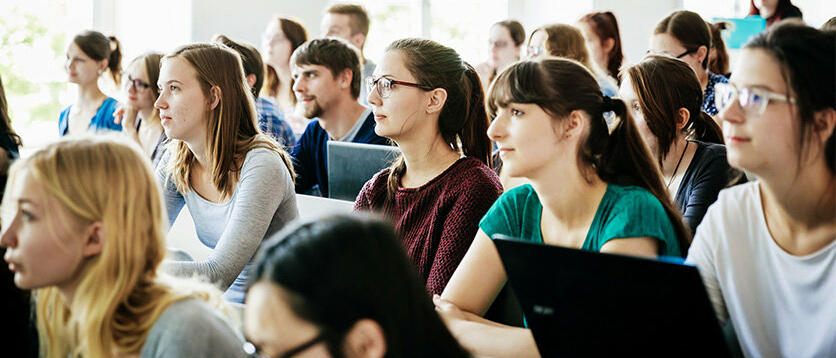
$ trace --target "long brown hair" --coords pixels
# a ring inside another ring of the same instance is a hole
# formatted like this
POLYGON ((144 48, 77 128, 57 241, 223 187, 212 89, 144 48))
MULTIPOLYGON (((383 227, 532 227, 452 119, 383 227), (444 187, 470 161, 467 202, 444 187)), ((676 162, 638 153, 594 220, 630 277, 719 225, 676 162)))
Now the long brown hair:
POLYGON ((488 103, 489 112, 494 115, 499 107, 504 107, 511 103, 536 104, 558 121, 566 118, 574 110, 580 110, 588 114, 590 119, 589 134, 580 143, 577 162, 582 174, 593 170, 602 181, 619 185, 639 186, 649 191, 662 205, 676 232, 682 255, 686 255, 690 240, 690 234, 684 223, 678 210, 674 206, 663 183, 660 170, 640 135, 632 117, 623 101, 603 96, 592 73, 577 61, 561 58, 545 58, 536 60, 521 61, 505 69, 498 77, 489 90, 488 103), (610 133, 603 113, 613 111, 619 119, 610 133))
POLYGON ((715 54, 714 59, 709 55, 709 60, 708 69, 713 73, 725 76, 729 75, 729 57, 724 40, 722 38, 722 31, 727 29, 729 25, 727 22, 720 21, 709 25, 711 32, 711 37, 712 45, 710 51, 715 54))
MULTIPOLYGON (((257 126, 254 99, 249 90, 244 76, 242 63, 237 53, 221 44, 196 43, 184 46, 164 57, 163 61, 173 58, 181 58, 187 61, 197 73, 197 78, 206 96, 210 96, 211 87, 219 87, 221 95, 220 101, 207 120, 206 142, 213 182, 223 198, 230 198, 240 175, 240 165, 249 151, 258 148, 264 148, 272 150, 279 154, 293 177, 293 167, 288 154, 271 138, 261 133, 257 126)), ((190 171, 196 160, 193 154, 185 142, 178 140, 173 140, 169 150, 172 154, 167 169, 179 192, 185 193, 190 190, 190 171)))
POLYGON ((592 70, 589 53, 582 32, 574 26, 563 24, 554 24, 541 27, 532 32, 529 36, 529 43, 533 35, 538 31, 542 31, 546 33, 547 37, 544 48, 545 52, 549 55, 559 57, 563 57, 577 61, 584 65, 588 69, 592 70))
POLYGON ((121 64, 122 56, 120 43, 115 36, 111 36, 107 37, 98 31, 86 30, 76 35, 72 40, 87 56, 96 61, 108 60, 108 69, 114 81, 118 85, 121 81, 121 64))
POLYGON ((701 110, 703 99, 703 91, 695 73, 688 64, 680 60, 667 56, 649 55, 639 63, 625 69, 623 74, 629 77, 648 127, 657 139, 658 145, 658 153, 654 153, 661 167, 662 160, 668 153, 672 144, 683 133, 698 141, 723 144, 722 131, 715 121, 706 113, 701 110), (681 108, 685 108, 690 114, 688 122, 681 132, 676 130, 676 119, 681 108))
POLYGON ((653 34, 666 34, 670 35, 676 39, 688 50, 694 51, 703 45, 706 49, 706 55, 701 65, 704 70, 708 65, 708 50, 710 50, 712 37, 707 23, 697 13, 689 11, 675 11, 660 21, 654 30, 653 34))
MULTIPOLYGON (((425 39, 410 38, 395 41, 388 46, 385 52, 400 51, 403 55, 405 66, 416 79, 418 83, 434 88, 441 88, 447 91, 447 97, 438 119, 439 129, 444 140, 451 148, 467 156, 475 158, 490 166, 491 142, 487 135, 489 123, 484 104, 484 93, 476 70, 469 64, 463 61, 455 50, 434 41, 425 39)), ((399 186, 401 177, 406 170, 405 161, 402 154, 391 167, 388 179, 388 188, 389 198, 393 197, 399 186)))
MULTIPOLYGON (((161 61, 163 54, 155 52, 149 52, 135 58, 131 62, 131 64, 141 61, 148 77, 148 81, 151 85, 149 89, 151 90, 155 102, 159 97, 159 87, 156 85, 159 77, 161 61)), ((143 121, 149 120, 158 123, 160 122, 159 113, 159 108, 154 107, 151 118, 142 118, 143 121)))
MULTIPOLYGON (((308 40, 308 36, 306 30, 300 23, 287 18, 276 17, 271 21, 278 21, 281 29, 284 35, 291 43, 291 53, 308 40)), ((279 89, 281 84, 276 71, 272 66, 266 63, 265 80, 263 91, 269 97, 277 97, 279 94, 279 89)), ((296 98, 290 90, 289 98, 292 104, 296 105, 296 98)))
POLYGON ((595 12, 584 15, 580 20, 588 25, 601 41, 608 39, 613 39, 613 46, 608 55, 606 71, 608 75, 614 78, 618 78, 619 71, 624 58, 618 24, 616 17, 610 10, 605 12, 595 12))

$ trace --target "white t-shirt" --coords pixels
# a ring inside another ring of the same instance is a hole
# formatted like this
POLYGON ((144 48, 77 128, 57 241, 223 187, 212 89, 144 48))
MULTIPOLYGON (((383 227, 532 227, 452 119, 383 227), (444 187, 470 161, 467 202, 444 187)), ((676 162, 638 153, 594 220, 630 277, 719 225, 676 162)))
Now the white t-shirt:
POLYGON ((791 255, 778 246, 768 231, 762 208, 759 186, 757 182, 737 186, 721 191, 717 202, 710 207, 696 234, 686 261, 698 267, 720 322, 731 319, 744 355, 748 357, 836 357, 836 241, 815 253, 804 256, 791 255))

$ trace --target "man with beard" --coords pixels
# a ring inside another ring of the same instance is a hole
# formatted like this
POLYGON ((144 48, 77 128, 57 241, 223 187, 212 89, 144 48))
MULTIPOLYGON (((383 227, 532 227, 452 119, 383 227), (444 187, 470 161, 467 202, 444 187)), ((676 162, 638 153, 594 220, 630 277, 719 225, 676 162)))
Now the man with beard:
POLYGON ((297 176, 296 181, 296 193, 316 194, 316 188, 322 196, 328 197, 327 156, 327 141, 332 140, 360 143, 388 145, 388 140, 375 134, 374 130, 375 124, 372 111, 358 102, 362 82, 359 51, 345 40, 334 38, 311 40, 295 50, 290 60, 292 75, 294 82, 293 89, 298 101, 302 104, 307 118, 313 118, 291 151, 297 176))

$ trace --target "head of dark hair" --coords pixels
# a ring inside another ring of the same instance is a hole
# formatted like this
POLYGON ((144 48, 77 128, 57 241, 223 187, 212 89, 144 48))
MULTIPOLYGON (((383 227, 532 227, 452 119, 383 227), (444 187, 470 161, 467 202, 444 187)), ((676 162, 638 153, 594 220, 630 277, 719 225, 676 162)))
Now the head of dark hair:
MULTIPOLYGON (((768 27, 769 26, 782 19, 785 13, 789 12, 794 9, 796 11, 800 11, 797 7, 792 4, 790 0, 778 0, 774 13, 770 17, 766 18, 768 27)), ((754 0, 750 0, 750 7, 748 15, 761 15, 759 10, 755 5, 754 0)))
POLYGON ((390 224, 380 220, 358 215, 338 215, 299 223, 282 231, 263 245, 256 258, 250 286, 262 280, 277 285, 290 293, 289 305, 297 316, 336 336, 329 343, 332 355, 341 356, 342 338, 359 319, 370 319, 380 324, 385 337, 388 357, 466 357, 467 353, 458 344, 441 321, 403 248, 401 241, 390 224))
POLYGON ((708 25, 696 12, 684 11, 675 11, 660 21, 654 30, 654 34, 668 34, 676 39, 688 50, 695 50, 702 46, 706 47, 706 55, 701 65, 705 70, 708 65, 708 52, 711 47, 711 34, 708 25))
POLYGON ((349 24, 352 36, 353 35, 361 32, 364 36, 368 36, 370 24, 370 20, 366 10, 363 6, 355 4, 335 4, 328 8, 326 12, 332 14, 348 15, 350 17, 349 24))
POLYGON ((290 61, 292 66, 307 65, 319 65, 328 68, 335 78, 345 70, 350 70, 352 74, 351 84, 350 88, 352 97, 357 99, 360 93, 362 78, 362 70, 360 64, 361 56, 358 49, 348 42, 342 39, 334 37, 318 39, 312 40, 304 44, 295 50, 292 55, 290 61))
POLYGON ((504 27, 508 31, 513 42, 515 46, 520 46, 524 43, 526 39, 525 34, 525 30, 521 23, 516 20, 508 20, 500 21, 493 24, 493 26, 500 26, 504 27))
POLYGON ((603 96, 597 82, 591 72, 578 62, 563 58, 542 58, 542 59, 518 62, 502 71, 489 90, 488 103, 489 112, 494 115, 499 107, 505 107, 512 103, 535 104, 557 121, 565 120, 575 110, 585 113, 589 119, 587 136, 579 144, 577 161, 579 169, 590 180, 594 179, 588 175, 594 173, 605 182, 620 185, 632 185, 644 188, 656 197, 663 206, 675 230, 684 257, 690 242, 690 236, 677 209, 673 205, 661 178, 660 169, 640 135, 632 117, 623 101, 603 96), (614 112, 618 119, 610 133, 603 114, 610 111, 614 112))
POLYGON ((13 129, 11 126, 11 121, 8 110, 8 105, 6 97, 2 80, 2 77, 0 77, 0 135, 6 135, 11 137, 17 144, 19 147, 22 143, 20 137, 13 129))
POLYGON ((832 17, 821 26, 820 30, 825 31, 836 31, 836 16, 835 16, 833 17, 832 17))
POLYGON ((609 39, 613 39, 613 46, 608 55, 606 72, 613 78, 617 78, 624 57, 623 53, 618 24, 615 15, 610 11, 604 12, 595 12, 587 14, 580 19, 580 21, 586 23, 590 28, 598 37, 602 41, 609 39))
POLYGON ((661 167, 662 160, 668 153, 671 146, 680 135, 688 135, 699 141, 723 144, 722 132, 716 122, 707 114, 701 110, 703 99, 703 91, 696 75, 689 65, 680 60, 667 56, 649 55, 637 64, 627 68, 622 74, 629 78, 636 95, 647 126, 657 139, 658 147, 657 159, 661 167), (675 118, 679 116, 678 111, 683 108, 689 112, 689 121, 681 131, 677 130, 675 118))
MULTIPOLYGON (((484 104, 484 94, 480 80, 475 69, 461 58, 455 50, 432 40, 411 38, 393 41, 384 52, 400 51, 406 68, 420 84, 434 88, 445 89, 447 98, 439 115, 438 124, 441 136, 450 147, 466 156, 475 158, 488 165, 491 165, 491 143, 487 133, 489 123, 484 104)), ((389 173, 388 190, 391 198, 397 190, 401 175, 407 170, 402 156, 395 161, 389 173)))
POLYGON ((218 34, 213 37, 212 41, 218 43, 222 44, 236 51, 241 57, 244 73, 245 76, 254 75, 256 79, 251 91, 257 99, 264 81, 264 65, 260 53, 251 45, 244 43, 236 42, 221 34, 218 34))
POLYGON ((724 41, 722 37, 722 31, 727 29, 728 25, 727 22, 720 21, 709 25, 711 33, 711 40, 712 46, 710 50, 716 55, 712 58, 709 54, 709 60, 708 69, 713 73, 720 74, 726 76, 729 72, 729 58, 724 41))
MULTIPOLYGON (((805 153, 815 129, 815 113, 827 109, 836 109, 836 71, 836 31, 821 31, 803 24, 794 22, 782 22, 774 27, 756 36, 743 47, 748 50, 761 50, 773 57, 781 67, 782 75, 789 90, 789 96, 795 99, 801 128, 798 144, 801 149, 799 153, 800 158, 805 153)), ((836 172, 836 148, 833 132, 825 143, 824 152, 828 167, 832 173, 836 172)))
POLYGON ((120 43, 115 36, 111 36, 107 37, 98 31, 86 30, 76 35, 72 40, 87 56, 96 61, 108 60, 107 66, 115 83, 119 84, 121 80, 121 61, 122 57, 120 43))
MULTIPOLYGON (((307 41, 308 37, 307 33, 304 27, 299 22, 286 18, 276 17, 271 21, 278 21, 279 25, 283 34, 291 42, 291 52, 295 51, 297 48, 307 41)), ((270 97, 277 97, 279 94, 279 89, 281 84, 276 71, 271 65, 266 65, 266 71, 264 89, 265 94, 270 97)), ((289 91, 288 98, 292 104, 296 104, 296 98, 292 91, 289 91)), ((292 83, 288 84, 292 87, 292 83)))

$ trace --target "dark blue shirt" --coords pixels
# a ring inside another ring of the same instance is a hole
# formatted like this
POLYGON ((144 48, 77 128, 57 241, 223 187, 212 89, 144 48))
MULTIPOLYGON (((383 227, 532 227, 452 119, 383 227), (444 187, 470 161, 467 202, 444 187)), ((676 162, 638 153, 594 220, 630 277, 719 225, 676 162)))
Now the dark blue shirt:
POLYGON ((711 73, 713 72, 708 71, 708 82, 704 91, 704 101, 701 109, 710 115, 715 116, 719 112, 715 106, 715 90, 714 88, 717 83, 728 83, 728 79, 722 75, 711 73))
MULTIPOLYGON (((116 99, 109 97, 107 97, 100 106, 95 114, 91 119, 88 129, 93 131, 106 130, 121 131, 122 127, 120 123, 115 125, 113 115, 118 103, 116 99)), ((59 135, 64 137, 68 132, 68 124, 69 114, 72 106, 69 106, 60 113, 59 120, 59 135)))
MULTIPOLYGON (((314 119, 307 126, 296 144, 290 151, 294 165, 294 169, 297 175, 295 188, 297 193, 308 193, 317 185, 322 196, 328 197, 327 152, 327 143, 329 139, 329 135, 321 126, 318 119, 314 119)), ((350 142, 372 144, 389 145, 389 140, 375 134, 374 129, 375 125, 373 113, 369 113, 364 120, 359 130, 350 142)))

